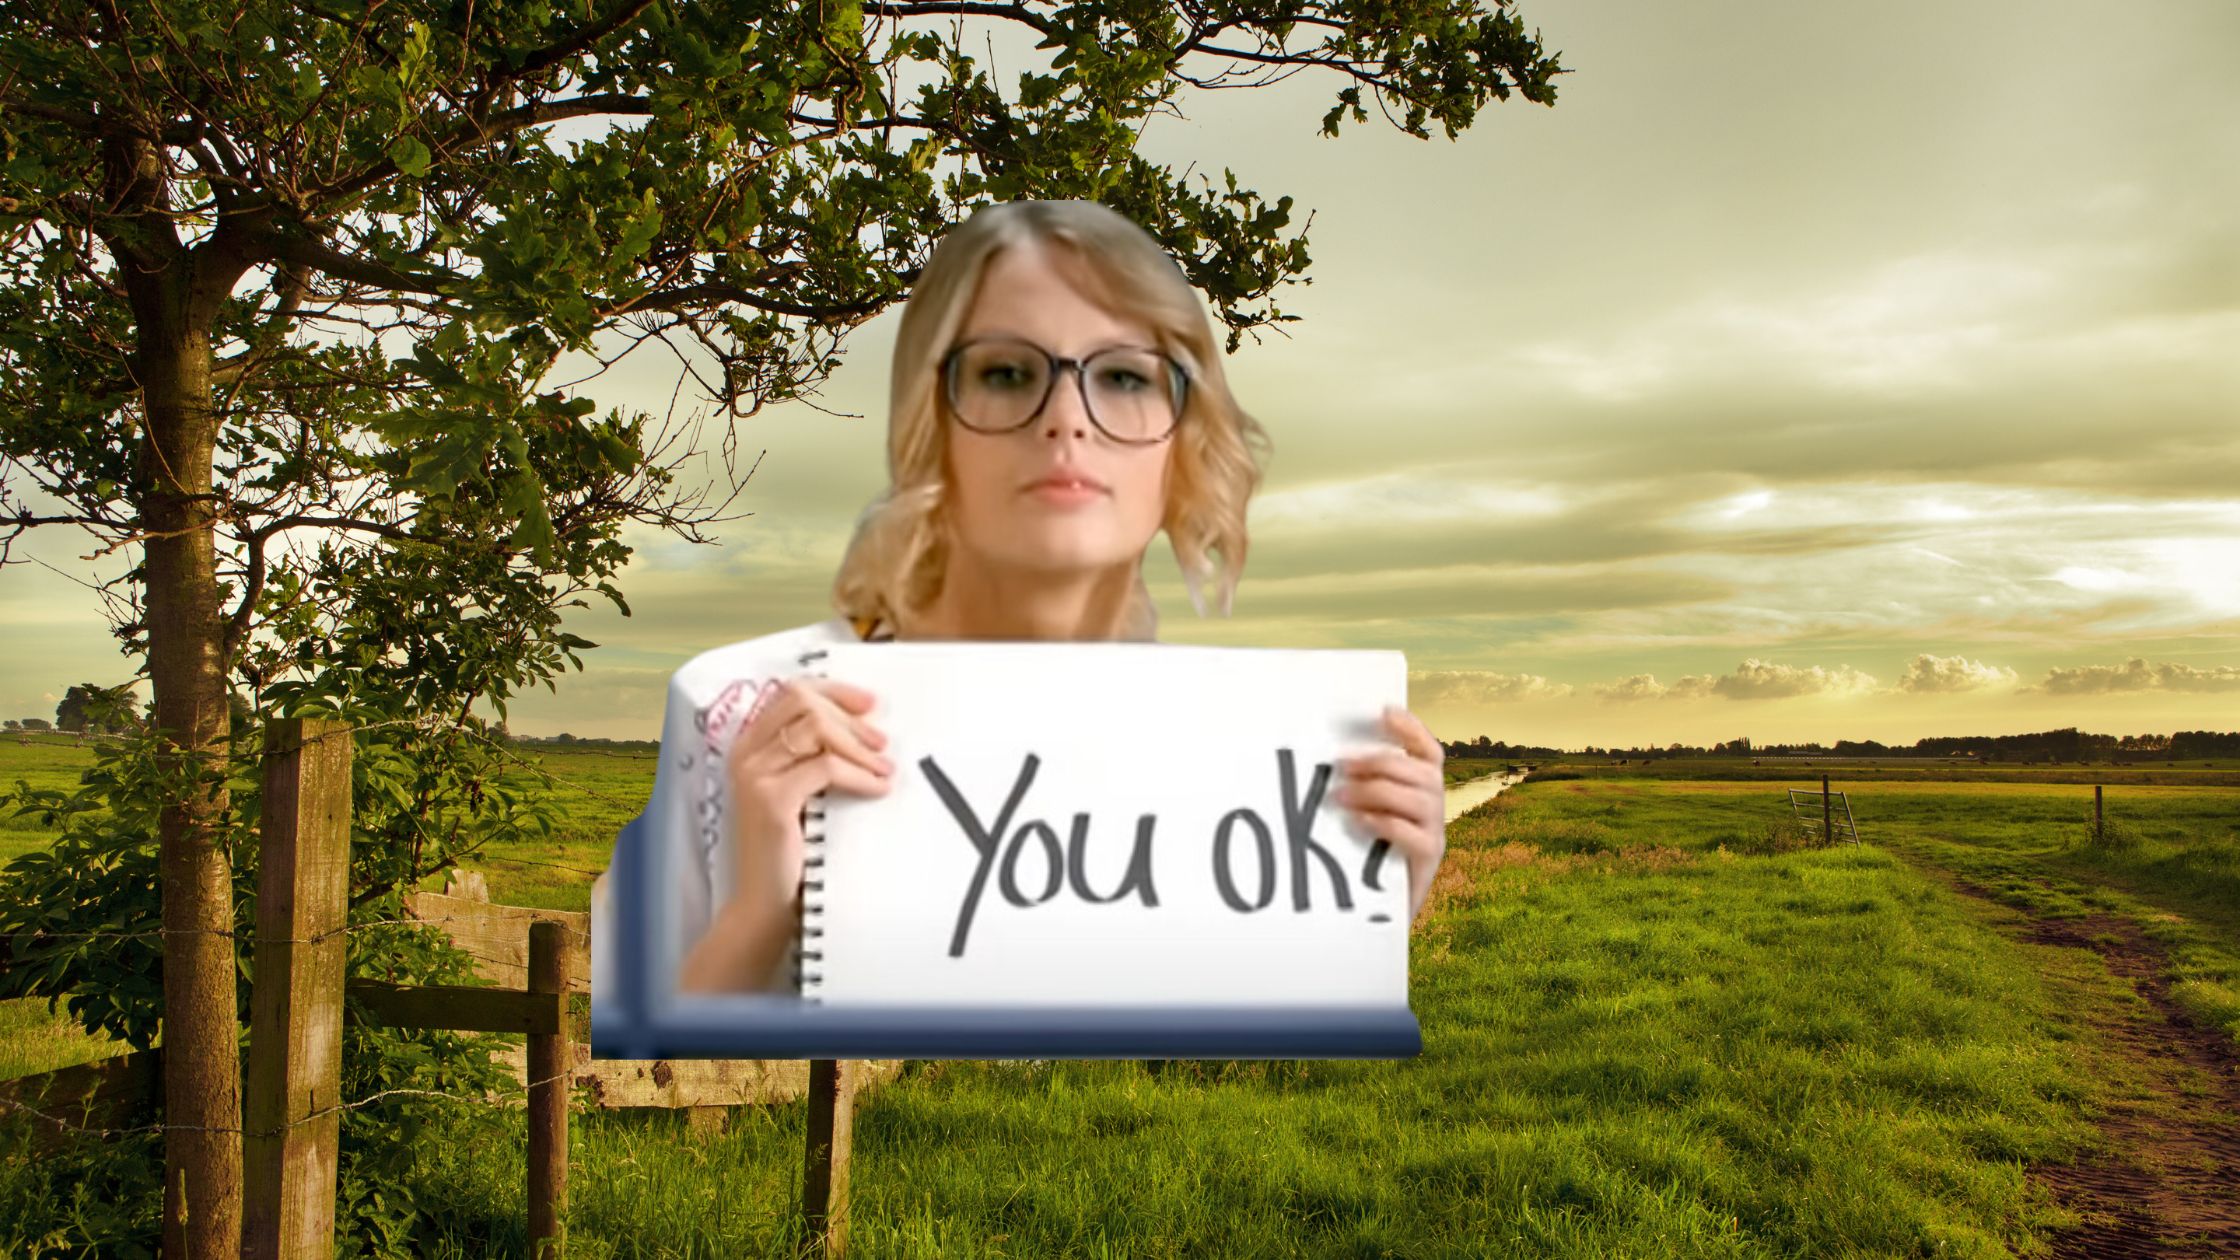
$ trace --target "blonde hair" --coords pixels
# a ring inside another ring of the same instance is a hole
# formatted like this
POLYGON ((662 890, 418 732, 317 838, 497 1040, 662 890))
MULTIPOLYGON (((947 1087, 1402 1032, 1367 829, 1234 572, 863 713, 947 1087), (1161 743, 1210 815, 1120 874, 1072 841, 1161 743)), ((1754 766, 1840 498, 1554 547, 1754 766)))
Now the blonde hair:
MULTIPOLYGON (((1247 552, 1246 507, 1260 481, 1269 439, 1264 429, 1237 404, 1227 384, 1208 318, 1178 265, 1143 228, 1110 208, 1089 200, 1007 202, 985 206, 947 234, 932 252, 903 311, 893 357, 889 420, 889 486, 860 516, 833 586, 836 610, 861 625, 875 619, 898 627, 927 606, 940 590, 948 560, 948 487, 944 471, 949 434, 940 371, 991 259, 1005 247, 1040 244, 1083 295, 1115 315, 1140 317, 1190 377, 1185 409, 1173 434, 1168 495, 1162 519, 1196 611, 1207 616, 1203 582, 1213 583, 1223 615, 1229 615, 1247 552)), ((1151 639, 1159 620, 1139 567, 1123 622, 1123 638, 1151 639)))

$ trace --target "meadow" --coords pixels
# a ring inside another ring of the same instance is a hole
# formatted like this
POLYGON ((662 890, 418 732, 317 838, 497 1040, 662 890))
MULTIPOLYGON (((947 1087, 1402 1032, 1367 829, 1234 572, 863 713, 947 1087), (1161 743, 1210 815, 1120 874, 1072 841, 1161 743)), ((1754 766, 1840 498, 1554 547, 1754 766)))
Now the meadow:
MULTIPOLYGON (((1423 1055, 1407 1061, 917 1062, 857 1103, 851 1245, 858 1256, 2010 1256, 2031 1254, 2076 1218, 2033 1171, 2073 1163, 2107 1141, 2096 1119, 2141 1098, 2194 1122, 2161 1070, 2106 1031, 2139 1018, 2138 994, 2092 950, 2032 942, 2005 919, 2133 921, 2166 951, 2174 997, 2231 1043, 2240 1033, 2240 792, 2221 785, 2128 783, 2108 789, 2109 830, 2090 836, 2091 788, 1990 778, 1882 781, 1839 770, 1865 844, 1810 845, 1791 821, 1785 789, 1812 779, 1684 778, 1660 761, 1645 775, 1614 767, 1524 783, 1449 825, 1449 856, 1411 943, 1411 1001, 1424 1033, 1423 1055)), ((787 1255, 800 1166, 800 1107, 739 1108, 721 1133, 694 1136, 670 1113, 578 1111, 571 1124, 570 1252, 587 1256, 787 1255)), ((467 1105, 399 1188, 435 1209, 421 1249, 443 1257, 522 1252, 522 1113, 467 1105)), ((614 835, 650 791, 649 760, 539 749, 568 823, 554 839, 481 866, 498 900, 581 909, 614 835)), ((0 1053, 27 1038, 0 1024, 0 1053)), ((0 846, 39 838, 0 831, 0 846)))

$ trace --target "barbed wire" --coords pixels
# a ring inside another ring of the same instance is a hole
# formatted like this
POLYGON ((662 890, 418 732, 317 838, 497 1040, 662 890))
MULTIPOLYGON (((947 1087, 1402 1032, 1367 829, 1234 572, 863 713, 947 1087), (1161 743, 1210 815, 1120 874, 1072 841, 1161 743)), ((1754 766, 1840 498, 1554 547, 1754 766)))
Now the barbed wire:
POLYGON ((536 913, 539 908, 515 907, 530 910, 531 914, 478 916, 448 915, 425 918, 412 917, 374 920, 351 924, 308 936, 259 937, 254 931, 240 932, 230 929, 157 927, 128 932, 89 932, 31 929, 0 933, 0 941, 11 942, 28 937, 31 942, 70 939, 132 939, 168 935, 210 935, 249 940, 253 944, 312 944, 354 931, 387 926, 426 926, 454 922, 488 923, 494 920, 517 920, 526 923, 539 921, 556 923, 567 935, 589 939, 588 929, 578 929, 559 919, 544 917, 548 915, 588 913, 579 911, 548 911, 536 913))
MULTIPOLYGON (((236 1134, 246 1137, 274 1137, 305 1123, 399 1097, 421 1097, 504 1107, 525 1106, 531 1089, 572 1078, 573 1068, 518 1085, 519 1091, 485 1091, 480 1097, 451 1091, 398 1087, 317 1109, 274 1126, 254 1129, 236 1125, 209 1126, 167 1122, 125 1127, 82 1125, 13 1098, 0 1098, 0 1104, 60 1128, 104 1138, 170 1131, 236 1134)), ((354 723, 338 716, 321 719, 347 724, 337 731, 312 733, 307 738, 239 753, 229 740, 226 755, 229 763, 246 763, 298 752, 329 739, 356 738, 358 732, 404 726, 423 730, 455 732, 477 740, 514 765, 544 780, 636 813, 644 804, 622 800, 523 759, 504 743, 457 719, 421 717, 354 723)), ((127 932, 50 931, 38 929, 8 933, 0 939, 27 946, 63 940, 123 940, 201 934, 248 940, 253 947, 268 944, 315 944, 354 932, 385 927, 437 927, 451 923, 489 924, 492 919, 518 916, 437 915, 363 921, 304 936, 269 937, 234 929, 158 927, 127 932)), ((597 879, 603 872, 554 861, 477 852, 469 860, 547 867, 597 879)), ((488 954, 450 939, 446 944, 478 962, 511 968, 525 965, 526 960, 488 954)), ((525 922, 554 922, 570 937, 588 942, 590 933, 556 918, 532 914, 518 917, 525 922)), ((641 761, 658 758, 593 749, 569 750, 641 761)), ((126 742, 134 735, 95 733, 78 738, 126 742)), ((428 836, 420 818, 408 815, 415 829, 428 836)), ((582 994, 562 993, 563 1001, 582 994)))
POLYGON ((606 873, 548 860, 501 855, 477 853, 469 855, 474 861, 533 865, 568 871, 595 879, 606 873))
MULTIPOLYGON (((290 717, 304 720, 344 723, 341 731, 314 733, 302 739, 245 752, 235 750, 234 745, 243 742, 238 736, 229 736, 226 756, 230 762, 245 764, 300 751, 330 739, 355 736, 358 732, 404 726, 428 731, 456 733, 481 742, 507 760, 530 773, 635 813, 644 805, 613 797, 585 784, 575 782, 520 757, 510 744, 489 735, 458 717, 425 715, 357 723, 344 716, 297 714, 290 717)), ((86 739, 128 742, 140 736, 112 733, 101 733, 80 737, 86 739)), ((587 749, 582 751, 640 761, 658 759, 658 755, 623 754, 587 749)), ((48 732, 27 732, 22 734, 44 734, 48 732)))
POLYGON ((27 1113, 57 1127, 104 1138, 154 1132, 194 1132, 236 1134, 246 1137, 265 1138, 278 1136, 293 1128, 333 1114, 360 1109, 390 1097, 407 1096, 441 1098, 487 1106, 511 1107, 527 1105, 529 1091, 539 1086, 574 1078, 574 1069, 570 1067, 554 1074, 521 1084, 518 1098, 509 1091, 489 1090, 480 1097, 448 1091, 398 1087, 382 1090, 354 1101, 333 1104, 276 1125, 254 1129, 227 1125, 211 1126, 166 1122, 120 1128, 82 1125, 15 1099, 0 1097, 0 1106, 27 1113))

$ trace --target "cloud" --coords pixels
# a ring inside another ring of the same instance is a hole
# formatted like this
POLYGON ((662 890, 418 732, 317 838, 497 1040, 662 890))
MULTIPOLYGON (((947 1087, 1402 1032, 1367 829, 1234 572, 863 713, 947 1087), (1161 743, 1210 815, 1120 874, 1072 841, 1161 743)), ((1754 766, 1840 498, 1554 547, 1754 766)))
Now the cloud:
POLYGON ((1597 686, 1594 690, 1598 697, 1607 701, 1624 702, 1657 698, 1667 693, 1668 689, 1660 685, 1653 674, 1646 673, 1627 676, 1612 683, 1597 686))
POLYGON ((2150 662, 2136 656, 2118 666, 2099 665, 2051 669, 2037 688, 2051 694, 2099 694, 2139 691, 2217 692, 2240 691, 2240 666, 2218 666, 2205 669, 2174 662, 2150 662))
POLYGON ((1988 664, 1957 655, 1947 657, 1924 653, 1915 656, 1908 664, 1905 675, 1896 684, 1896 691, 1929 694, 1953 693, 1997 686, 2011 686, 2017 682, 2019 676, 2010 668, 1988 664))
POLYGON ((1716 695, 1733 700, 1790 698, 1811 695, 1855 695, 1873 690, 1876 679, 1851 667, 1790 666, 1749 658, 1727 675, 1685 675, 1668 684, 1660 684, 1653 674, 1637 674, 1594 688, 1596 696, 1606 701, 1621 702, 1654 699, 1689 699, 1716 695))
POLYGON ((1423 706, 1492 704, 1526 700, 1560 698, 1572 694, 1573 688, 1534 674, 1514 674, 1477 670, 1414 671, 1409 678, 1412 701, 1423 706))

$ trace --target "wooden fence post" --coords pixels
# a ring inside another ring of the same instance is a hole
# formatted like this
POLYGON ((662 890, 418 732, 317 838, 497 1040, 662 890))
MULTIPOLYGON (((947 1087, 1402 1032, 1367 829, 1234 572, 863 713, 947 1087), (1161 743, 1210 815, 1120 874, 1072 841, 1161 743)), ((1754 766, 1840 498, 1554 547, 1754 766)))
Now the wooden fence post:
POLYGON ((1823 796, 1823 842, 1832 844, 1832 802, 1829 777, 1824 775, 1822 780, 1823 796))
POLYGON ((244 1255, 255 1260, 332 1256, 337 1185, 340 1067, 348 903, 352 728, 346 721, 283 717, 266 722, 250 1039, 244 1103, 244 1255))
POLYGON ((2104 785, 2095 784, 2094 841, 2105 841, 2104 824, 2103 801, 2104 785))
POLYGON ((551 994, 559 1012, 554 1033, 532 1033, 528 1038, 526 1062, 528 1081, 528 1222, 533 1260, 559 1260, 564 1250, 567 1184, 569 1086, 574 1066, 567 1006, 568 958, 563 939, 566 927, 559 922, 539 919, 529 925, 528 991, 537 995, 551 994))
POLYGON ((847 1061, 812 1060, 810 1066, 803 1206, 804 1238, 808 1252, 827 1260, 841 1260, 845 1256, 849 1168, 855 1076, 847 1061))

